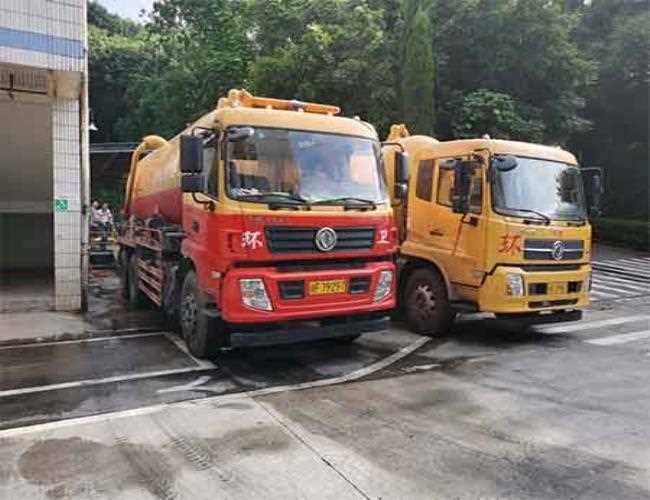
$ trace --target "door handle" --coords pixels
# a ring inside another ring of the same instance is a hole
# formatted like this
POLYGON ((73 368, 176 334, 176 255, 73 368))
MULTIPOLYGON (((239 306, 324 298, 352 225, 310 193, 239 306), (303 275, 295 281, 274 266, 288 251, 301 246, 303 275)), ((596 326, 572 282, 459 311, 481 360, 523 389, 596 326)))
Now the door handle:
POLYGON ((429 234, 433 236, 444 236, 444 232, 441 230, 437 228, 433 228, 435 229, 430 230, 429 234))

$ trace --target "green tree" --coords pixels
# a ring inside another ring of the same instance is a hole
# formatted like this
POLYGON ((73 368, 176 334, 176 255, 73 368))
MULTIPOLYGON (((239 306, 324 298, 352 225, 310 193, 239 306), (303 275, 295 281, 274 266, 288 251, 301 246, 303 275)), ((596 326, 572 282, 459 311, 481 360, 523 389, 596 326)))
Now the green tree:
POLYGON ((126 36, 132 36, 136 35, 142 30, 142 26, 137 23, 127 19, 124 19, 117 15, 111 13, 104 7, 95 0, 90 0, 88 3, 87 17, 89 25, 102 29, 111 34, 116 34, 126 36))
POLYGON ((465 96, 459 106, 453 121, 453 131, 455 136, 459 138, 475 138, 487 134, 492 138, 501 139, 516 139, 531 142, 541 142, 544 131, 544 125, 541 120, 526 116, 526 112, 520 108, 514 99, 510 95, 489 91, 482 88, 465 96))
POLYGON ((120 122, 121 127, 129 137, 140 137, 151 132, 169 137, 180 131, 185 125, 216 106, 217 100, 231 88, 241 86, 246 78, 250 57, 250 45, 247 35, 247 26, 242 15, 242 4, 235 0, 157 0, 146 28, 147 32, 146 41, 149 55, 143 59, 140 71, 133 74, 126 97, 130 111, 120 122))
POLYGON ((404 0, 403 9, 404 24, 402 35, 402 43, 401 90, 402 106, 404 120, 413 132, 426 135, 432 135, 435 121, 434 110, 434 68, 433 35, 430 14, 431 4, 429 0, 404 0))
POLYGON ((392 68, 389 41, 386 36, 384 10, 372 8, 366 1, 340 0, 310 0, 302 1, 286 0, 253 0, 249 9, 256 58, 251 68, 250 79, 252 90, 260 94, 335 104, 341 106, 345 115, 358 115, 376 125, 383 131, 387 130, 390 122, 398 116, 396 101, 396 76, 392 68))
POLYGON ((545 124, 543 142, 565 143, 571 134, 587 129, 589 124, 581 114, 584 104, 583 96, 586 88, 594 81, 594 67, 572 38, 578 19, 576 14, 564 12, 562 7, 556 3, 536 0, 438 0, 436 18, 440 20, 434 42, 438 55, 437 81, 438 125, 442 137, 453 136, 452 124, 463 96, 481 88, 510 95, 526 113, 535 119, 541 119, 545 124))
POLYGON ((633 217, 648 220, 649 178, 648 126, 650 83, 648 64, 650 57, 650 16, 645 2, 618 0, 594 0, 591 5, 584 7, 578 38, 584 50, 597 60, 599 71, 598 79, 588 92, 586 115, 594 124, 593 128, 585 133, 574 136, 571 146, 580 154, 583 164, 605 167, 607 175, 607 184, 605 213, 612 216, 633 217))
POLYGON ((89 86, 90 106, 94 123, 98 126, 99 130, 91 134, 91 139, 95 142, 109 142, 133 139, 121 129, 118 123, 124 116, 128 116, 130 111, 125 95, 130 88, 148 53, 145 41, 141 36, 125 36, 118 34, 111 34, 107 31, 91 25, 89 29, 89 86))

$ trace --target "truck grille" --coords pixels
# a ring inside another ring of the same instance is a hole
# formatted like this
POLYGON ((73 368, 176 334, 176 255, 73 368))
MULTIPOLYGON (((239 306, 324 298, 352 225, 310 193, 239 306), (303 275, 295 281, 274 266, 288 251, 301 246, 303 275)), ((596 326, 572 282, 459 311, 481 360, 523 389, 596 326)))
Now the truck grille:
MULTIPOLYGON (((266 238, 269 250, 273 253, 287 253, 318 252, 315 242, 315 237, 317 232, 320 228, 277 227, 266 227, 266 238)), ((337 235, 337 242, 332 251, 348 251, 367 250, 373 247, 375 235, 375 228, 371 227, 366 227, 360 228, 356 227, 354 228, 334 228, 337 235)))
POLYGON ((554 260, 559 261, 580 259, 583 255, 583 240, 565 240, 543 239, 526 239, 524 243, 524 258, 530 260, 554 260), (562 251, 556 253, 555 248, 557 245, 561 245, 562 251))
MULTIPOLYGON (((528 295, 546 295, 548 292, 548 283, 531 283, 528 287, 528 295)), ((582 282, 578 281, 572 281, 567 283, 567 293, 580 293, 581 289, 582 282)))

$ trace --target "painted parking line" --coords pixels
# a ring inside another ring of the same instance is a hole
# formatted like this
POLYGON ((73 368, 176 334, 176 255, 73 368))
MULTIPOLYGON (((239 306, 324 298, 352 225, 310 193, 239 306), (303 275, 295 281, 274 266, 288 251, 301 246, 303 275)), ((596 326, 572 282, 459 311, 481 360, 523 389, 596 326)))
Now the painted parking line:
POLYGON ((590 292, 593 298, 598 299, 614 299, 619 298, 619 296, 614 294, 606 293, 601 291, 595 290, 593 290, 590 292))
POLYGON ((607 346, 621 344, 639 340, 650 339, 650 330, 644 330, 642 331, 632 332, 623 334, 615 335, 596 339, 586 340, 585 339, 585 343, 602 346, 607 346))
POLYGON ((212 405, 216 403, 240 398, 261 396, 281 392, 288 392, 333 385, 355 381, 381 370, 408 356, 431 340, 429 337, 420 337, 410 344, 402 348, 393 354, 370 365, 343 376, 334 377, 317 381, 237 393, 221 395, 183 402, 158 404, 134 409, 75 418, 22 427, 0 430, 0 439, 11 437, 87 424, 104 422, 110 420, 148 415, 160 412, 175 407, 188 407, 205 404, 212 405))
POLYGON ((548 327, 537 327, 535 330, 545 334, 562 333, 566 333, 599 328, 618 325, 640 321, 650 321, 650 315, 638 315, 594 321, 582 321, 571 324, 548 327))
POLYGON ((193 356, 189 351, 184 341, 178 336, 171 333, 167 332, 163 335, 182 352, 191 359, 199 366, 209 369, 216 369, 217 365, 208 360, 199 359, 193 356))
POLYGON ((74 344, 79 344, 106 341, 125 339, 132 339, 136 338, 160 336, 166 333, 162 331, 157 332, 149 332, 143 333, 123 334, 85 338, 66 340, 28 343, 3 346, 0 346, 0 351, 49 346, 56 346, 74 344))
POLYGON ((594 280, 592 284, 592 290, 601 292, 618 294, 627 295, 634 294, 635 292, 610 285, 606 284, 602 284, 599 282, 594 280))
POLYGON ((641 266, 632 266, 632 264, 604 262, 593 262, 593 270, 605 273, 617 273, 630 276, 642 280, 647 280, 650 276, 650 269, 647 269, 641 266))
POLYGON ((636 266, 639 266, 643 268, 650 268, 650 260, 643 258, 626 258, 622 259, 617 259, 615 262, 628 264, 636 266))
POLYGON ((638 281, 610 275, 601 274, 597 274, 593 276, 594 282, 610 283, 624 286, 641 290, 646 292, 650 292, 650 288, 647 283, 643 283, 638 281))
POLYGON ((6 351, 13 349, 17 349, 78 344, 131 340, 139 338, 158 337, 164 336, 177 350, 192 361, 195 366, 190 366, 160 370, 145 371, 145 372, 77 380, 44 385, 17 388, 4 390, 0 390, 0 398, 68 389, 78 388, 123 382, 127 382, 160 377, 213 370, 217 369, 216 365, 210 361, 197 359, 190 353, 182 340, 173 334, 166 332, 149 332, 145 333, 82 339, 64 341, 28 344, 2 347, 0 350, 6 351))
POLYGON ((131 381, 173 375, 211 370, 215 368, 202 366, 154 371, 109 377, 83 380, 46 385, 0 391, 0 398, 35 393, 47 392, 64 389, 77 388, 106 384, 131 381))

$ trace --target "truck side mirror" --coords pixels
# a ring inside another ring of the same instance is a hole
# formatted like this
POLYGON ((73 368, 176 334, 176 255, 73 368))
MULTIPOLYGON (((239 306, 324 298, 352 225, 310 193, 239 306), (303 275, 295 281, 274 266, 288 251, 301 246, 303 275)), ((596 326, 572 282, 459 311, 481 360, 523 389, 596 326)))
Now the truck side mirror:
POLYGON ((495 155, 492 162, 492 166, 498 170, 502 172, 506 172, 510 171, 514 169, 518 166, 517 158, 512 155, 495 155))
POLYGON ((182 192, 187 193, 200 193, 205 192, 205 177, 200 173, 195 173, 191 174, 185 174, 181 176, 181 186, 182 192))
POLYGON ((180 139, 180 169, 182 174, 194 174, 202 172, 203 168, 203 143, 204 139, 198 136, 190 135, 182 135, 180 139))
POLYGON ((590 216, 598 216, 602 215, 602 195, 604 194, 603 169, 599 167, 582 168, 582 172, 589 173, 590 185, 590 189, 585 189, 588 193, 589 200, 590 202, 588 211, 590 216))
POLYGON ((405 201, 407 198, 408 192, 408 188, 407 184, 403 183, 396 183, 395 186, 395 198, 400 199, 398 200, 405 201))
POLYGON ((603 193, 602 180, 600 175, 594 175, 592 179, 592 205, 590 209, 592 215, 597 216, 601 215, 602 211, 601 209, 602 203, 601 196, 603 193))
POLYGON ((400 151, 396 151, 395 156, 395 183, 407 184, 409 180, 409 157, 408 153, 400 151))
POLYGON ((395 156, 395 197, 402 201, 406 200, 408 192, 409 170, 409 158, 408 153, 400 151, 396 151, 395 156))
POLYGON ((454 178, 452 202, 452 209, 453 213, 464 214, 469 213, 471 181, 471 178, 474 167, 471 161, 463 161, 457 160, 454 164, 454 170, 455 174, 454 178))
POLYGON ((239 142, 247 139, 251 137, 255 134, 255 129, 252 127, 244 126, 242 127, 230 128, 227 133, 227 138, 228 142, 239 142))

